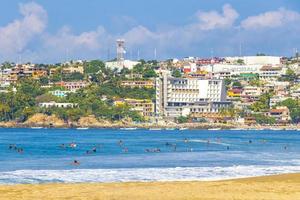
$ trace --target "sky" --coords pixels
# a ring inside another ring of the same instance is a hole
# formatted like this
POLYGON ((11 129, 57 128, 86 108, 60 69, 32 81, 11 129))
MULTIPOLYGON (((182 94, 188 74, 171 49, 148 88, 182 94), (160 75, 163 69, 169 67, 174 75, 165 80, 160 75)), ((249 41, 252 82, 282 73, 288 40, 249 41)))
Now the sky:
POLYGON ((113 59, 116 55, 115 41, 119 38, 126 39, 126 58, 135 60, 139 58, 148 59, 159 59, 180 58, 190 56, 195 56, 199 57, 253 55, 260 53, 279 56, 291 56, 300 46, 300 0, 294 0, 168 0, 36 0, 32 1, 24 0, 0 0, 0 62, 8 61, 13 62, 54 63, 69 60, 113 59))

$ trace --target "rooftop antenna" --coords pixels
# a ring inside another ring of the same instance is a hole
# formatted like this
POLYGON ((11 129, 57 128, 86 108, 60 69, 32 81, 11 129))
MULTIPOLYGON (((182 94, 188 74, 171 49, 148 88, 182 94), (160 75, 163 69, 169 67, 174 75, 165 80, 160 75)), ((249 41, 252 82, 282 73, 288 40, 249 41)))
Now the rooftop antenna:
POLYGON ((111 60, 110 59, 110 48, 108 48, 107 51, 107 61, 111 60))
POLYGON ((131 48, 130 51, 130 60, 133 60, 133 53, 131 48))
POLYGON ((212 47, 211 49, 211 63, 212 73, 212 77, 214 73, 214 51, 212 47))
POLYGON ((241 28, 239 25, 238 29, 239 39, 239 55, 241 58, 242 54, 242 41, 241 32, 241 28))

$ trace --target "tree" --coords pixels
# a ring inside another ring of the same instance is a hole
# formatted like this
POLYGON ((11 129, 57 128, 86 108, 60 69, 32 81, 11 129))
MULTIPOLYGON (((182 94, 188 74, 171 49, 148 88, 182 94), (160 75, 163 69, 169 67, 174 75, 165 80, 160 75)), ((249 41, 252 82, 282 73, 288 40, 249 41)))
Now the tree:
POLYGON ((48 85, 49 81, 49 78, 46 76, 44 76, 40 78, 39 81, 41 85, 48 85))
POLYGON ((238 88, 242 87, 242 84, 238 81, 234 81, 236 82, 233 82, 232 86, 236 88, 238 88))
POLYGON ((289 98, 277 104, 277 106, 285 106, 289 109, 290 115, 291 118, 293 123, 299 123, 300 121, 300 108, 299 101, 291 98, 289 98))
POLYGON ((84 63, 84 73, 87 74, 95 74, 99 72, 99 71, 104 69, 105 68, 105 64, 102 61, 98 60, 92 60, 92 61, 84 63))
POLYGON ((240 66, 241 65, 245 64, 243 59, 238 59, 237 62, 240 66))
POLYGON ((157 76, 155 71, 153 70, 155 69, 150 68, 146 68, 143 73, 143 78, 153 78, 157 76))
POLYGON ((182 124, 183 123, 187 123, 189 119, 190 118, 183 116, 178 117, 176 120, 178 121, 176 122, 182 124))
POLYGON ((271 95, 270 93, 266 93, 262 95, 261 95, 258 101, 254 103, 250 106, 250 109, 255 112, 261 112, 265 111, 269 109, 269 106, 271 95))
POLYGON ((178 78, 182 77, 182 76, 181 72, 177 69, 175 70, 173 70, 172 75, 173 77, 178 78))
POLYGON ((262 114, 255 114, 254 116, 257 123, 260 124, 267 124, 271 125, 276 123, 276 122, 275 118, 266 116, 262 114))
POLYGON ((297 75, 296 74, 292 69, 288 68, 284 77, 282 77, 282 80, 285 81, 294 82, 295 79, 297 79, 297 75))
POLYGON ((83 80, 84 78, 83 74, 82 74, 78 72, 72 72, 74 73, 64 75, 63 78, 64 81, 76 81, 83 80))

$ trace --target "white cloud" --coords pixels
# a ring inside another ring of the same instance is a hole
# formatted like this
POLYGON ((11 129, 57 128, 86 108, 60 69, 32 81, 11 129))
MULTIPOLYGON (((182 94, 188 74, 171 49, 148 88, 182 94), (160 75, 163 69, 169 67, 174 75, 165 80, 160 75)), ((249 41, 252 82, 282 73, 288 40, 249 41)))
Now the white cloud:
POLYGON ((202 11, 197 12, 195 22, 181 27, 173 27, 159 31, 152 31, 145 27, 140 25, 133 28, 123 35, 127 43, 136 48, 138 46, 147 46, 146 51, 153 53, 153 48, 158 48, 165 52, 171 49, 180 49, 182 50, 190 48, 190 46, 200 41, 207 35, 207 31, 214 31, 218 29, 224 29, 232 27, 235 22, 239 16, 236 10, 233 9, 231 5, 227 4, 223 6, 222 13, 215 11, 210 11, 206 12, 202 11))
POLYGON ((4 27, 0 27, 0 54, 7 56, 15 54, 20 53, 24 50, 29 42, 37 35, 41 34, 45 30, 47 22, 47 12, 39 5, 33 2, 25 4, 19 4, 19 10, 23 17, 24 18, 15 20, 11 23, 4 27))
POLYGON ((154 48, 156 48, 159 56, 164 58, 176 56, 199 55, 203 54, 208 55, 213 47, 217 55, 231 55, 238 54, 240 37, 243 41, 245 51, 249 54, 250 50, 256 53, 265 49, 280 49, 281 52, 295 45, 299 40, 300 28, 297 27, 297 23, 300 22, 300 14, 294 11, 287 10, 283 8, 247 18, 237 25, 239 14, 231 5, 226 4, 222 7, 222 11, 198 11, 195 15, 194 22, 181 26, 175 26, 169 25, 153 30, 139 23, 135 20, 128 16, 118 16, 111 20, 119 23, 113 23, 114 27, 108 32, 103 26, 99 26, 93 30, 78 33, 74 33, 70 27, 64 26, 53 34, 45 31, 47 23, 47 12, 39 5, 35 3, 28 3, 26 4, 21 4, 19 8, 22 18, 15 20, 4 27, 0 27, 0 59, 3 61, 8 59, 15 60, 16 56, 21 54, 23 62, 60 62, 66 60, 68 50, 68 58, 73 59, 85 59, 106 58, 110 48, 111 59, 114 55, 115 43, 116 38, 125 38, 128 52, 135 53, 139 50, 142 58, 148 58, 152 59, 154 55, 154 48), (239 34, 234 26, 239 25, 243 28, 239 34), (261 31, 251 31, 259 28, 265 28, 261 31), (283 37, 289 33, 289 38, 283 37), (269 28, 277 28, 276 31, 269 28))
POLYGON ((138 26, 133 28, 123 35, 122 37, 125 38, 126 42, 131 44, 132 45, 141 45, 145 43, 154 40, 152 39, 156 39, 160 36, 158 34, 150 31, 150 30, 143 26, 138 26))
POLYGON ((68 27, 64 27, 60 30, 59 30, 57 34, 53 35, 47 35, 43 38, 46 47, 52 47, 63 50, 66 50, 66 48, 73 49, 79 49, 83 48, 85 49, 94 50, 100 48, 100 44, 99 44, 98 40, 101 35, 105 33, 105 30, 101 27, 94 31, 86 32, 81 33, 77 35, 71 32, 70 28, 68 27))
POLYGON ((197 17, 200 23, 200 25, 201 29, 206 30, 210 30, 218 28, 227 28, 232 26, 239 16, 238 12, 234 9, 233 9, 231 5, 227 4, 223 6, 223 13, 221 14, 216 11, 204 12, 200 11, 197 13, 197 17))
POLYGON ((269 28, 274 28, 279 27, 291 22, 300 21, 300 14, 297 12, 285 9, 286 8, 280 8, 279 10, 266 12, 256 16, 251 16, 241 22, 241 26, 246 29, 250 29, 269 28))

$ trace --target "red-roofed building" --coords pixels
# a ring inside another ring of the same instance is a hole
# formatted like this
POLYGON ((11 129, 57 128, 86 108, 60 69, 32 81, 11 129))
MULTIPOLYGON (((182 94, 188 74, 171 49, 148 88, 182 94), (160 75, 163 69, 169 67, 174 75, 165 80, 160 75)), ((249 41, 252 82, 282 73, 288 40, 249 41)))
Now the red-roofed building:
POLYGON ((275 118, 277 122, 282 123, 286 123, 291 120, 290 115, 289 109, 285 106, 282 106, 278 107, 274 108, 276 109, 271 109, 268 114, 271 117, 275 118))

